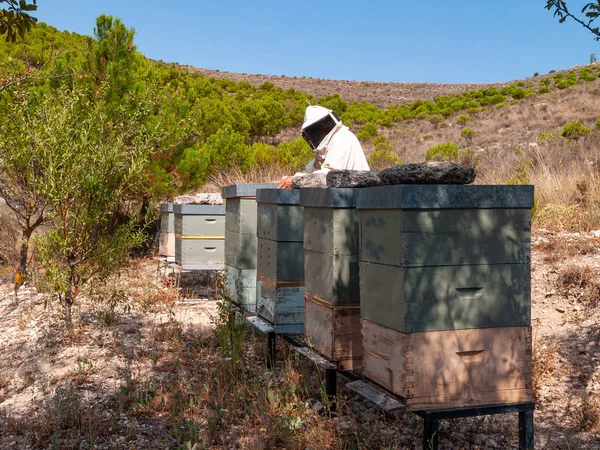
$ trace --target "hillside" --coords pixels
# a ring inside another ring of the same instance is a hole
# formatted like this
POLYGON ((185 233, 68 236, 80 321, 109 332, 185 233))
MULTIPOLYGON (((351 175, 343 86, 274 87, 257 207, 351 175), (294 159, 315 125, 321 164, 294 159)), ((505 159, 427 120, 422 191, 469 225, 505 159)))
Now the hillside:
POLYGON ((181 68, 192 73, 197 73, 209 78, 228 79, 238 82, 247 82, 254 86, 259 86, 268 81, 285 90, 292 88, 311 95, 317 98, 337 93, 348 102, 359 101, 365 101, 383 108, 399 104, 407 104, 419 100, 431 100, 436 97, 446 95, 454 95, 471 90, 485 89, 491 86, 503 87, 511 83, 492 83, 448 84, 398 82, 378 82, 320 79, 262 75, 241 74, 229 72, 197 68, 189 65, 182 65, 181 68))
MULTIPOLYGON (((54 149, 48 142, 73 146, 73 162, 83 159, 72 141, 21 140, 28 130, 19 120, 36 112, 40 98, 49 104, 80 89, 104 118, 122 105, 131 117, 140 105, 148 105, 145 125, 159 123, 169 139, 160 140, 149 164, 139 164, 142 175, 115 210, 120 214, 97 214, 90 221, 94 229, 78 242, 92 242, 97 234, 110 240, 124 215, 152 211, 151 204, 191 191, 215 191, 230 183, 271 180, 302 169, 313 153, 299 136, 306 101, 333 108, 359 137, 374 171, 403 161, 452 160, 476 167, 477 183, 535 184, 531 259, 533 351, 533 389, 536 401, 536 448, 598 450, 600 432, 600 65, 595 64, 494 85, 367 82, 305 79, 226 73, 153 61, 134 50, 134 44, 122 46, 118 57, 112 57, 101 37, 88 38, 40 24, 14 46, 0 41, 0 164, 17 148, 54 149), (22 99, 34 100, 19 110, 22 99)), ((266 369, 266 337, 240 328, 215 287, 219 285, 214 274, 186 273, 178 291, 172 278, 161 278, 154 259, 125 254, 123 268, 76 286, 79 296, 73 307, 73 329, 65 328, 64 301, 56 293, 73 281, 65 276, 49 285, 47 276, 78 264, 77 259, 44 266, 42 260, 62 253, 46 250, 34 240, 30 249, 31 275, 15 296, 15 271, 22 232, 12 212, 2 205, 0 213, 0 449, 231 449, 419 449, 423 420, 402 411, 388 415, 339 385, 340 401, 337 417, 327 416, 322 373, 280 341, 276 369, 266 369)), ((517 417, 505 416, 444 421, 440 429, 442 449, 517 449, 517 417)), ((59 222, 68 228, 67 213, 37 229, 34 237, 49 236, 59 222)), ((114 176, 87 185, 90 192, 113 191, 114 176)), ((60 113, 54 112, 31 125, 45 130, 60 113)), ((108 135, 119 135, 121 122, 113 120, 108 135)), ((22 197, 27 211, 39 205, 28 197, 22 197)), ((17 169, 35 164, 34 158, 17 162, 17 169)), ((77 174, 69 164, 67 181, 77 174)), ((120 262, 109 258, 102 269, 120 262)), ((59 128, 70 138, 70 127, 59 128)), ((43 178, 44 167, 33 173, 43 178)))

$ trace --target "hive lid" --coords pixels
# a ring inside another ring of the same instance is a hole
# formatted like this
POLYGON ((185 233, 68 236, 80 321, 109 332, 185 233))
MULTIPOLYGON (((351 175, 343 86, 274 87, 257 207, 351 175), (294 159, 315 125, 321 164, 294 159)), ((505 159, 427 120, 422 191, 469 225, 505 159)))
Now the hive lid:
POLYGON ((225 215, 225 205, 217 205, 195 204, 176 204, 173 209, 175 214, 196 215, 225 215))
POLYGON ((300 205, 300 190, 296 189, 257 189, 256 199, 258 203, 268 203, 288 205, 300 205))
POLYGON ((357 203, 357 209, 463 209, 484 208, 488 209, 499 208, 532 208, 534 200, 534 185, 428 185, 406 184, 404 185, 383 186, 361 189, 357 203))
POLYGON ((174 207, 173 203, 161 203, 160 208, 161 206, 161 212, 173 213, 173 208, 174 207))
POLYGON ((326 189, 312 188, 300 190, 300 203, 302 206, 313 207, 344 208, 355 208, 359 189, 355 188, 328 188, 326 189))
POLYGON ((257 189, 277 188, 278 184, 276 183, 263 183, 261 184, 236 184, 228 186, 222 188, 222 197, 225 199, 229 198, 250 197, 255 197, 257 189))

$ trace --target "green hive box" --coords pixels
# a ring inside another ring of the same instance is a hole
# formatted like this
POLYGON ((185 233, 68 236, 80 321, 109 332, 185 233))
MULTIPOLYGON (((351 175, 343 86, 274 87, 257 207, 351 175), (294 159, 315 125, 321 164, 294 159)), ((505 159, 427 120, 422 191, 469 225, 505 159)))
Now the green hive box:
POLYGON ((225 206, 218 205, 186 204, 182 205, 174 205, 175 253, 175 260, 186 270, 221 270, 224 266, 224 254, 225 206))
POLYGON ((277 187, 275 184, 239 184, 223 187, 222 196, 225 200, 225 243, 226 290, 232 300, 248 311, 254 312, 256 308, 257 288, 256 280, 257 274, 257 212, 256 193, 257 189, 277 187))
POLYGON ((327 359, 335 362, 341 370, 354 370, 360 368, 363 351, 360 326, 359 251, 359 215, 355 207, 359 189, 343 188, 331 189, 303 189, 300 194, 301 204, 304 208, 305 292, 305 339, 313 348, 327 359))
POLYGON ((159 238, 159 255, 166 257, 168 261, 175 261, 175 231, 173 205, 172 203, 161 203, 161 224, 159 238))
POLYGON ((261 189, 257 191, 258 215, 258 267, 257 271, 258 285, 257 314, 264 319, 271 323, 276 333, 302 333, 304 329, 304 259, 303 236, 303 208, 300 204, 300 190, 261 189))
POLYGON ((529 326, 531 318, 530 269, 530 238, 533 186, 427 185, 398 185, 362 189, 359 195, 357 206, 360 216, 360 266, 361 318, 404 333, 482 328, 529 326))
POLYGON ((355 207, 358 189, 302 189, 301 194, 301 203, 304 207, 305 289, 309 292, 331 303, 347 304, 360 302, 359 279, 359 214, 355 207))

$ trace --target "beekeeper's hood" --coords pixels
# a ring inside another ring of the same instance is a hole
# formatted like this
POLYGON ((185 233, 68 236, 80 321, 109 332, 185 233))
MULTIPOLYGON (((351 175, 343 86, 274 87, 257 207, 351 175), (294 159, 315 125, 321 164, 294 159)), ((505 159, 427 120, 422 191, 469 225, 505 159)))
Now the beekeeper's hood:
POLYGON ((318 149, 326 138, 331 134, 341 128, 342 124, 338 116, 333 111, 323 107, 310 105, 306 108, 304 120, 302 127, 302 135, 314 151, 318 149))

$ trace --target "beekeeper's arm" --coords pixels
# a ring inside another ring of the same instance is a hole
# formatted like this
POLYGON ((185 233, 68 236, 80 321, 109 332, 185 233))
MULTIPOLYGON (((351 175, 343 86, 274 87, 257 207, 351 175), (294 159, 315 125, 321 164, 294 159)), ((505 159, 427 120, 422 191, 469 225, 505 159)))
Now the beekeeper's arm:
MULTIPOLYGON (((332 170, 370 170, 361 145, 357 138, 353 133, 346 129, 337 133, 329 144, 325 160, 319 170, 313 170, 313 173, 326 173, 332 170)), ((309 165, 314 162, 314 159, 309 165)))

